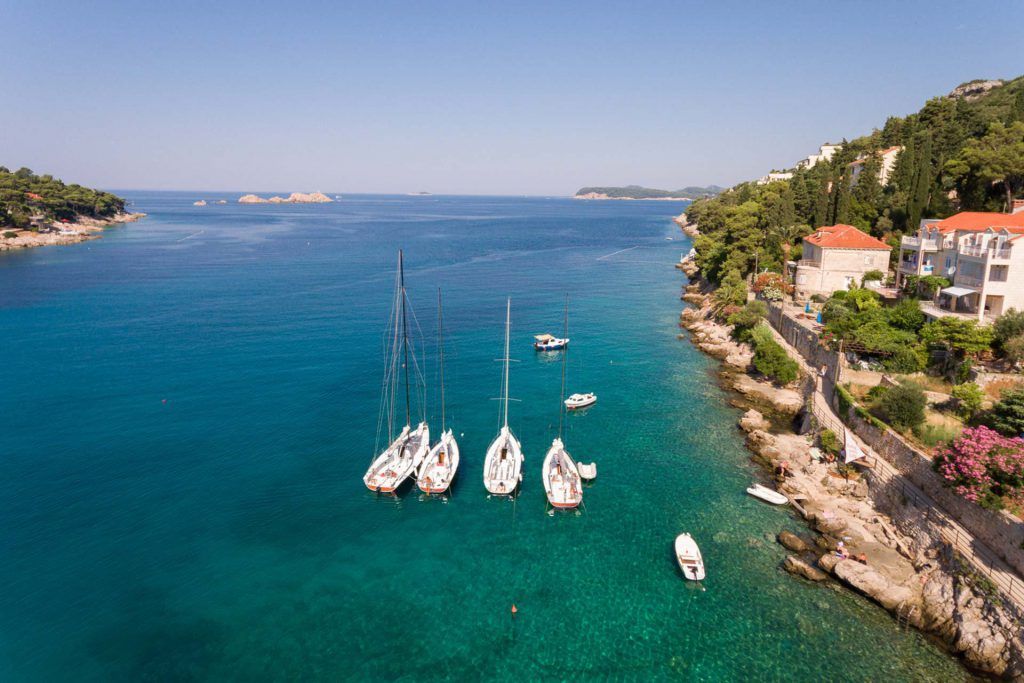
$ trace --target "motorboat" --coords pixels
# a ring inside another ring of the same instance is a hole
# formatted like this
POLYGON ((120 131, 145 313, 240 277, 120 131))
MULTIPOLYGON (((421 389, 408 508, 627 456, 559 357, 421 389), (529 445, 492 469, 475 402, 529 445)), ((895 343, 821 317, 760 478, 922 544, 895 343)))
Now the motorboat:
POLYGON ((570 340, 569 338, 557 338, 547 333, 534 336, 535 341, 533 345, 536 351, 552 351, 565 349, 568 345, 570 340))
POLYGON ((674 546, 677 562, 685 578, 694 581, 702 581, 705 577, 705 568, 702 556, 699 548, 695 541, 689 533, 685 532, 676 537, 674 546))
POLYGON ((789 502, 788 498, 784 495, 774 490, 759 484, 754 484, 745 490, 749 495, 774 505, 783 505, 789 502))
POLYGON ((567 410, 576 410, 588 407, 596 403, 597 399, 596 394, 590 392, 586 393, 576 393, 569 396, 564 402, 567 410))
POLYGON ((488 448, 485 458, 483 476, 485 487, 489 493, 497 495, 513 495, 522 480, 522 466, 524 459, 520 443, 513 434, 508 424, 510 341, 510 299, 507 299, 505 343, 503 359, 502 391, 503 417, 499 432, 488 448))

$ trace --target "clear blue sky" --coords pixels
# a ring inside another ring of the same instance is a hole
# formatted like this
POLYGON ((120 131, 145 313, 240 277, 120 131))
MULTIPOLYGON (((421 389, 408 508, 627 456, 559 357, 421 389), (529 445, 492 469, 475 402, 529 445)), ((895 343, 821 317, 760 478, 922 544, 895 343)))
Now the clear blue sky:
POLYGON ((1024 73, 1024 0, 988 4, 968 2, 473 2, 49 2, 0 0, 3 57, 0 61, 0 166, 25 166, 85 184, 111 188, 489 193, 569 194, 582 185, 634 183, 663 188, 712 183, 727 185, 792 163, 822 142, 865 133, 891 113, 906 114, 965 80, 980 77, 1012 77, 1024 73))

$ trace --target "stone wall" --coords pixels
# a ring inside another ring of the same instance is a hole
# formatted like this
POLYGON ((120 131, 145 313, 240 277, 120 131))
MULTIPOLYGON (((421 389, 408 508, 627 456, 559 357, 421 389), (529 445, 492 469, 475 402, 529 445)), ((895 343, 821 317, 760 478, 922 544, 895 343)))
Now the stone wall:
MULTIPOLYGON (((857 416, 852 408, 846 416, 838 409, 833 385, 845 380, 848 369, 844 368, 840 354, 821 345, 817 334, 794 320, 780 304, 769 304, 769 321, 779 334, 815 368, 827 367, 822 392, 853 432, 911 482, 924 491, 940 508, 957 521, 976 538, 985 544, 1020 575, 1024 575, 1024 522, 1016 517, 1005 512, 987 510, 958 496, 943 486, 941 479, 931 468, 931 459, 890 429, 883 431, 857 416)), ((813 392, 813 384, 807 383, 802 386, 806 396, 813 392)))

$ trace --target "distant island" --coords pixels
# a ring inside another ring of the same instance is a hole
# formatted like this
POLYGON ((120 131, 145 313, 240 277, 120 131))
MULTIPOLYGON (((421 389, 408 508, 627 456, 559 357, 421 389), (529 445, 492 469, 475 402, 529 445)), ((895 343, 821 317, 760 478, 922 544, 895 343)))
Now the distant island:
POLYGON ((125 212, 125 200, 113 194, 73 184, 66 184, 50 175, 37 175, 25 167, 12 172, 7 168, 0 166, 0 251, 4 251, 50 245, 75 243, 99 237, 98 233, 108 226, 137 220, 146 214, 125 212))
POLYGON ((678 190, 666 190, 647 188, 636 185, 632 185, 624 187, 584 187, 577 191, 574 198, 579 199, 606 199, 629 200, 688 200, 715 196, 725 189, 716 185, 710 185, 706 187, 689 186, 678 190))
POLYGON ((288 203, 329 203, 335 201, 321 192, 315 192, 310 194, 304 193, 294 192, 287 197, 274 196, 269 198, 263 198, 253 194, 248 194, 244 195, 238 199, 238 203, 249 204, 271 203, 273 204, 288 203))

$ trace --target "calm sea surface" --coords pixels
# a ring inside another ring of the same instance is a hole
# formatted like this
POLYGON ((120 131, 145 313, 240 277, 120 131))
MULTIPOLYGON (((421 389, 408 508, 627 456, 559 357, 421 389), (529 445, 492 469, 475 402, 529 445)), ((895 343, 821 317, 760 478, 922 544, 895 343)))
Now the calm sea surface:
POLYGON ((671 266, 688 247, 670 220, 679 203, 460 197, 352 196, 330 205, 242 206, 227 194, 228 205, 191 206, 203 194, 125 192, 149 217, 88 243, 0 255, 0 321, 4 356, 0 368, 0 679, 5 681, 450 679, 959 680, 967 676, 954 660, 862 598, 794 580, 778 568, 785 552, 770 539, 781 529, 802 529, 792 515, 747 498, 743 490, 757 475, 707 359, 676 337, 681 277, 671 266), (460 437, 462 466, 451 498, 376 497, 360 481, 375 448, 382 352, 398 247, 404 248, 426 378, 427 416, 436 435, 439 429, 434 337, 437 287, 445 291, 448 421, 460 437), (571 453, 600 467, 581 513, 548 514, 538 469, 557 427, 560 359, 532 351, 532 334, 560 331, 565 292, 571 294, 569 391, 597 391, 598 406, 568 418, 565 439, 571 453), (519 501, 488 499, 482 484, 483 452, 496 432, 505 296, 512 297, 512 423, 527 456, 519 501), (670 547, 682 530, 691 530, 703 549, 709 573, 702 592, 680 578, 670 547))

